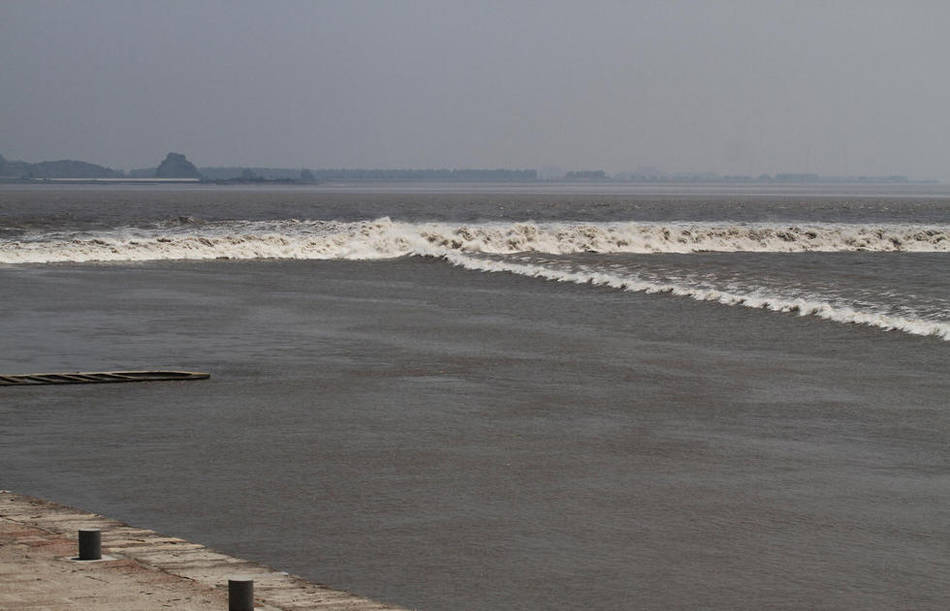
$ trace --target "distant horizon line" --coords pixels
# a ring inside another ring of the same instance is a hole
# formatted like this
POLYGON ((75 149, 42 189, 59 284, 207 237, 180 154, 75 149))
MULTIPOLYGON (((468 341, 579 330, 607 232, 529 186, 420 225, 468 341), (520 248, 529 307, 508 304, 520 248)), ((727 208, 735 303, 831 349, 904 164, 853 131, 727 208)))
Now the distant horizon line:
MULTIPOLYGON (((389 174, 475 174, 504 173, 516 176, 522 181, 553 182, 561 181, 576 182, 706 182, 748 183, 788 182, 795 183, 941 183, 939 178, 912 178, 908 175, 892 173, 876 174, 825 174, 818 172, 780 172, 752 174, 709 171, 662 171, 655 168, 609 172, 602 169, 576 169, 566 170, 545 164, 535 168, 481 167, 323 167, 229 164, 196 166, 201 173, 219 174, 230 171, 251 171, 256 179, 299 178, 302 173, 354 175, 338 177, 343 179, 382 180, 388 179, 407 180, 411 177, 385 176, 389 174), (377 173, 378 177, 366 176, 377 173), (365 174, 358 178, 355 174, 365 174)), ((158 165, 141 168, 118 169, 76 159, 65 159, 31 162, 10 159, 0 154, 0 179, 34 177, 2 175, 3 165, 24 166, 37 166, 61 163, 78 163, 94 166, 120 174, 116 179, 141 177, 141 173, 157 169, 158 165)), ((419 177, 423 180, 433 180, 438 176, 419 177)), ((220 177, 205 176, 211 180, 226 180, 220 177)), ((58 177, 35 177, 39 179, 58 177)), ((100 175, 87 178, 102 178, 100 175)))

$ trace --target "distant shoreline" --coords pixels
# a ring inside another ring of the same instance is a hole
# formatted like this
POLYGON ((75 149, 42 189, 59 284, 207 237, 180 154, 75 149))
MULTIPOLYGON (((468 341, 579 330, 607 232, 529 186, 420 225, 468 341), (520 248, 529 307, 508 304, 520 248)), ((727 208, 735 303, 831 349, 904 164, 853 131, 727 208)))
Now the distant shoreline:
POLYGON ((720 180, 574 180, 560 179, 508 181, 504 180, 388 179, 342 179, 309 181, 279 178, 275 179, 210 179, 188 178, 99 178, 95 177, 73 178, 24 178, 0 177, 0 184, 34 185, 41 184, 140 184, 188 184, 214 186, 275 186, 286 185, 293 186, 348 185, 423 184, 436 185, 440 184, 453 185, 473 184, 523 186, 552 186, 563 185, 599 187, 679 187, 683 188, 707 186, 724 188, 763 187, 792 187, 809 188, 824 187, 941 185, 946 183, 936 179, 922 180, 900 180, 870 179, 801 181, 791 180, 762 180, 742 181, 720 180))
POLYGON ((202 181, 196 178, 98 178, 90 177, 88 178, 0 178, 0 183, 13 184, 44 184, 48 183, 59 184, 111 184, 120 183, 141 184, 156 183, 160 184, 175 183, 201 183, 202 181))
POLYGON ((46 161, 37 163, 7 160, 0 154, 0 183, 126 183, 130 184, 167 183, 191 183, 232 185, 263 184, 309 185, 332 183, 464 183, 634 185, 853 185, 888 185, 941 184, 939 179, 915 179, 899 174, 832 176, 815 173, 780 172, 756 175, 721 174, 713 172, 674 172, 646 171, 610 173, 600 170, 575 170, 552 173, 548 170, 523 169, 429 168, 402 169, 366 168, 325 168, 321 169, 233 166, 196 166, 180 153, 169 153, 158 167, 124 171, 75 160, 46 161))

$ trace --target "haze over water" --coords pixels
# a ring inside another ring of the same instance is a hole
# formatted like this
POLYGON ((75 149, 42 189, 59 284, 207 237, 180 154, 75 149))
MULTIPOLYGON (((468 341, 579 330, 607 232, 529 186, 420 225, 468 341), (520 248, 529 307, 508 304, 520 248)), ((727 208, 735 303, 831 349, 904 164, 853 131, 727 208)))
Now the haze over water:
POLYGON ((805 172, 843 176, 901 175, 949 180, 947 102, 950 86, 943 77, 950 46, 943 27, 950 15, 945 2, 896 3, 876 0, 784 3, 742 0, 666 2, 479 2, 404 0, 379 4, 282 1, 273 6, 243 1, 98 2, 5 2, 0 8, 0 55, 6 59, 0 78, 0 155, 30 161, 77 159, 123 169, 154 167, 169 150, 184 153, 199 166, 253 166, 299 168, 560 168, 564 170, 695 172, 747 175, 805 172))

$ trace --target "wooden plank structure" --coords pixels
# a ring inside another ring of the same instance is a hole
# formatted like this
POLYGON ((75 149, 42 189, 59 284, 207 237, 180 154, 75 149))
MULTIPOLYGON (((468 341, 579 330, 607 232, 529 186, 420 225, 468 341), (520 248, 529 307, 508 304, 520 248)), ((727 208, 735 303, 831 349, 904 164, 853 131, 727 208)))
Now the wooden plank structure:
POLYGON ((108 383, 159 381, 178 381, 207 379, 211 377, 209 373, 183 371, 158 371, 125 371, 91 372, 45 373, 6 375, 0 374, 0 386, 20 386, 62 384, 108 383))

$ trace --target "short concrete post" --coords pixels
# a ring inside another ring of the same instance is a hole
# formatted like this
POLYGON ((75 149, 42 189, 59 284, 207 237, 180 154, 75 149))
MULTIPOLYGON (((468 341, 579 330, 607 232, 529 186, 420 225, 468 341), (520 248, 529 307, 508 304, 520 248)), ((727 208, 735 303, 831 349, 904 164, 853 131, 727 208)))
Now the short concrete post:
POLYGON ((229 604, 228 611, 254 611, 253 579, 238 579, 228 579, 229 604))
POLYGON ((101 560, 101 531, 98 529, 79 529, 78 536, 79 560, 101 560))

